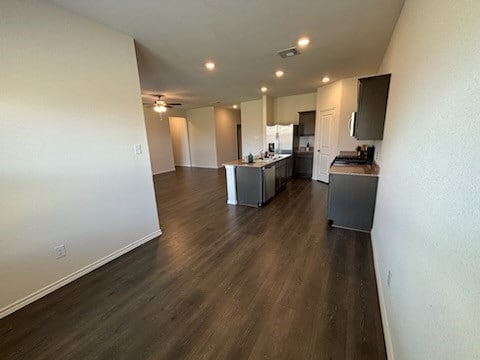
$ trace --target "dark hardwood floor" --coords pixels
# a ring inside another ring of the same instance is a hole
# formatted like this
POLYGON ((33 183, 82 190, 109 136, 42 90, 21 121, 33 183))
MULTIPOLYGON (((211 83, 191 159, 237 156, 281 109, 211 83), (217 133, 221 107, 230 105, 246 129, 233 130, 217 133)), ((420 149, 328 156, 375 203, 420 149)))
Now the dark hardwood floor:
POLYGON ((327 185, 303 179, 294 179, 266 206, 261 209, 226 205, 224 170, 178 168, 177 172, 159 175, 154 178, 160 221, 164 234, 110 263, 7 317, 0 321, 0 359, 386 359, 369 235, 328 227, 326 217, 327 185))

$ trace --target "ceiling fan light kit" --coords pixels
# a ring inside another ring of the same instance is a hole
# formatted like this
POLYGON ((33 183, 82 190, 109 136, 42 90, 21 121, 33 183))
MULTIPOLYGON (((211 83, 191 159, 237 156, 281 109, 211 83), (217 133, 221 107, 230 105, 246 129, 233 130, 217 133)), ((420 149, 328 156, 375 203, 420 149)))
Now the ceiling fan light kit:
POLYGON ((167 107, 164 105, 158 104, 152 109, 157 112, 162 113, 167 111, 167 107))
POLYGON ((164 95, 158 94, 159 95, 153 94, 144 94, 155 98, 156 98, 153 103, 154 104, 150 104, 144 103, 144 106, 151 107, 153 107, 153 110, 161 114, 166 112, 168 108, 172 108, 176 106, 180 106, 183 104, 179 103, 173 103, 167 102, 161 98, 165 96, 164 95))

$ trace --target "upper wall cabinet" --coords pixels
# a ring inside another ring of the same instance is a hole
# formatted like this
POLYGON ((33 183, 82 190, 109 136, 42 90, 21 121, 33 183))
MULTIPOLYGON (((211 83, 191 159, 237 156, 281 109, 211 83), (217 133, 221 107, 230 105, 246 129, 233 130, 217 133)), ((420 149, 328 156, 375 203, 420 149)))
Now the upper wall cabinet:
POLYGON ((308 111, 304 112, 299 112, 299 122, 298 135, 301 136, 311 136, 315 135, 315 116, 316 112, 314 111, 308 111))
POLYGON ((355 129, 354 135, 359 140, 379 140, 383 139, 383 134, 389 87, 391 74, 383 75, 359 79, 358 96, 358 106, 357 117, 354 125, 355 129))

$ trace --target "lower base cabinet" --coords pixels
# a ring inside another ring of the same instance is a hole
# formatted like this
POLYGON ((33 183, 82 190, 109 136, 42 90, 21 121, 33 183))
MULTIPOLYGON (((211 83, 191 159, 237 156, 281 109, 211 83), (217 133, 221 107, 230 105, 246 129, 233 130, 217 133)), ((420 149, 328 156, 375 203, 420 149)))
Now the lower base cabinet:
POLYGON ((294 175, 298 177, 305 177, 310 178, 312 177, 313 161, 313 153, 309 154, 310 153, 296 153, 294 159, 294 175))
POLYGON ((237 167, 236 170, 237 195, 238 203, 241 205, 255 206, 260 206, 263 202, 263 183, 262 168, 256 167, 237 167))
POLYGON ((275 191, 277 192, 281 190, 286 184, 288 180, 288 164, 286 159, 276 162, 275 167, 275 191))
POLYGON ((328 198, 327 216, 331 224, 341 227, 368 232, 370 232, 373 224, 378 178, 377 176, 346 175, 340 174, 330 174, 330 178, 328 198))

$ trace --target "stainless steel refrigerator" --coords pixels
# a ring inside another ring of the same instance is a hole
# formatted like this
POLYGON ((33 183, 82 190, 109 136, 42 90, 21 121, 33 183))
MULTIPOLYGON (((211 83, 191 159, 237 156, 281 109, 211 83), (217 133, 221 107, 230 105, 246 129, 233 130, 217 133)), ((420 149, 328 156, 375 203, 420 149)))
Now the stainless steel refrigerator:
POLYGON ((277 125, 267 126, 266 133, 266 138, 268 146, 268 150, 270 153, 281 154, 292 154, 293 152, 295 140, 295 125, 291 124, 289 125, 277 125), (273 149, 271 148, 273 143, 273 149))

